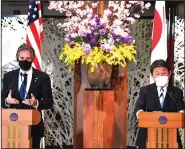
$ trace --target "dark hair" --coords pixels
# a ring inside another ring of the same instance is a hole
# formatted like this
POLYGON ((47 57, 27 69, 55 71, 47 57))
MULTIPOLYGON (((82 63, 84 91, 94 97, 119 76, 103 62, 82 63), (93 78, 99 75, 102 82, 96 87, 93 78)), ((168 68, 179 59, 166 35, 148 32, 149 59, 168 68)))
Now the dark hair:
POLYGON ((170 70, 170 69, 167 62, 161 59, 157 60, 156 60, 151 64, 150 73, 153 74, 153 70, 158 67, 164 67, 168 69, 169 72, 170 70))
POLYGON ((20 51, 26 50, 30 51, 32 60, 32 62, 35 55, 35 52, 33 48, 24 43, 23 44, 19 46, 17 51, 16 56, 17 62, 18 60, 18 59, 20 51))

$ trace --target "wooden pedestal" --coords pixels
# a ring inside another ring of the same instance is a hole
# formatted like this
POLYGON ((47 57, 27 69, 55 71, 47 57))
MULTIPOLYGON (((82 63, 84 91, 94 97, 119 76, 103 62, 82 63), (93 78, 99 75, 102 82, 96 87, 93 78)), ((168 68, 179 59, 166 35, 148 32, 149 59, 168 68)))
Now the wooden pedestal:
POLYGON ((113 148, 114 146, 114 92, 113 90, 95 91, 89 91, 85 90, 83 93, 83 148, 113 148))
MULTIPOLYGON (((111 86, 114 90, 114 148, 127 148, 127 129, 128 131, 127 125, 128 121, 127 114, 128 90, 128 67, 123 67, 125 68, 119 67, 114 67, 112 77, 111 86)), ((79 65, 75 65, 74 84, 74 114, 73 143, 73 147, 76 148, 83 148, 83 138, 85 138, 83 135, 83 129, 84 131, 83 124, 83 97, 84 91, 89 85, 88 81, 87 80, 86 73, 84 65, 83 65, 77 64, 79 65)))

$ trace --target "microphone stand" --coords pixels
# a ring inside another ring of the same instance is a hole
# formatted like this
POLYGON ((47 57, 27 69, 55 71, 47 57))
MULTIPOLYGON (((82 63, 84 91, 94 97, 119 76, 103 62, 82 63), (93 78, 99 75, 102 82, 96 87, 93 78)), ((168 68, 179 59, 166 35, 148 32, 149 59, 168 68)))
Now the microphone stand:
POLYGON ((167 93, 176 105, 177 109, 177 112, 179 112, 179 108, 177 102, 176 101, 171 94, 173 93, 171 92, 170 94, 167 90, 166 94, 167 93))
POLYGON ((6 95, 9 91, 9 90, 11 87, 15 79, 15 73, 13 76, 13 79, 10 84, 8 88, 4 94, 3 98, 5 103, 5 105, 7 108, 8 109, 10 105, 7 105, 6 100, 6 95))

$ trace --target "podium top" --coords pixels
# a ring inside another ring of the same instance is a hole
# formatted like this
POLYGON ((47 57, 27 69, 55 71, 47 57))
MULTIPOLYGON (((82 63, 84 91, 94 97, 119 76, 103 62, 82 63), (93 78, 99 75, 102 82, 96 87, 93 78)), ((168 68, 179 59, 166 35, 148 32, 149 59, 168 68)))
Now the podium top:
POLYGON ((35 109, 1 109, 2 115, 2 125, 11 124, 29 125, 37 125, 41 120, 41 115, 39 111, 35 109))
POLYGON ((185 127, 184 124, 184 113, 172 112, 140 112, 139 115, 139 127, 150 128, 183 128, 185 127))

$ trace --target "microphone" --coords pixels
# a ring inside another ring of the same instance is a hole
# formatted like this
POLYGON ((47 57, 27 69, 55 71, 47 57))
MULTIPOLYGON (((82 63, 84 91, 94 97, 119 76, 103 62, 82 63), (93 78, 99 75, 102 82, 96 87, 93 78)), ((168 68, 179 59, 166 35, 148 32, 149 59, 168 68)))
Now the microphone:
POLYGON ((146 111, 147 112, 148 108, 147 110, 148 106, 148 105, 151 100, 148 100, 146 104, 145 112, 146 111))
MULTIPOLYGON (((25 91, 25 96, 26 94, 25 98, 28 94, 28 91, 27 93, 26 88, 24 84, 22 79, 23 77, 23 73, 22 72, 20 73, 21 77, 21 82, 23 83, 23 87, 25 91)), ((29 102, 30 110, 31 108, 31 104, 30 100, 28 100, 29 102)))
POLYGON ((177 109, 177 113, 179 110, 179 109, 178 105, 176 101, 173 97, 173 92, 168 93, 170 92, 167 92, 167 93, 171 98, 176 105, 177 109))
MULTIPOLYGON (((9 91, 15 79, 15 74, 13 72, 13 78, 11 82, 4 95, 3 94, 3 98, 6 106, 7 102, 6 104, 6 99, 5 99, 7 94, 9 91)), ((8 107, 9 107, 9 106, 8 105, 8 107)))

